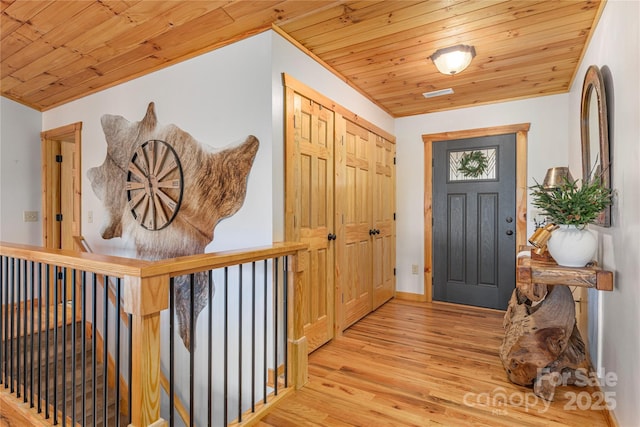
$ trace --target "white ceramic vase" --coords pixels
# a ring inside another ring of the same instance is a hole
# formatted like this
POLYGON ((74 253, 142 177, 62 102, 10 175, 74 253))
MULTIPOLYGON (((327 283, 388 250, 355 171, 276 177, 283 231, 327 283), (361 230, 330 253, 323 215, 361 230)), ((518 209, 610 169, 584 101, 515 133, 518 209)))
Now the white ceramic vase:
POLYGON ((583 267, 588 263, 592 261, 596 253, 597 247, 597 239, 594 233, 586 228, 578 227, 574 225, 559 225, 559 228, 553 231, 547 245, 548 250, 550 254, 559 265, 570 267, 583 267))

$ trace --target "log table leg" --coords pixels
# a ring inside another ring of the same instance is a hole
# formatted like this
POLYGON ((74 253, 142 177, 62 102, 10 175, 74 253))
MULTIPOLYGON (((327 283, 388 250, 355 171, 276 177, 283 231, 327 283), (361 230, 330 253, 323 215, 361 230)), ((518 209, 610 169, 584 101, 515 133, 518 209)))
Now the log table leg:
POLYGON ((533 288, 514 289, 504 320, 505 334, 500 350, 500 356, 510 381, 518 385, 527 386, 533 385, 533 390, 536 395, 549 401, 553 400, 556 386, 560 384, 571 384, 575 379, 575 370, 589 368, 583 341, 576 326, 574 301, 570 289, 561 285, 555 286, 537 285, 533 288))

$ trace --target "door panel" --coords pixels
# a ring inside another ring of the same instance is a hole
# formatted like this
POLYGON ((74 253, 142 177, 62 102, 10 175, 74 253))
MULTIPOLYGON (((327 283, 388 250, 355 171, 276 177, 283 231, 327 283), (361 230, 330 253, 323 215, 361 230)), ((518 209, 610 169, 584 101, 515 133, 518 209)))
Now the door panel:
POLYGON ((345 160, 345 186, 344 190, 345 198, 345 208, 342 220, 344 233, 344 252, 348 260, 341 280, 342 304, 342 321, 341 325, 343 330, 367 314, 372 310, 372 282, 371 271, 372 249, 372 237, 370 233, 372 226, 372 200, 370 174, 372 163, 372 151, 369 131, 354 123, 346 120, 344 140, 345 160))
POLYGON ((75 248, 73 224, 80 221, 75 217, 74 206, 74 190, 76 186, 74 182, 74 177, 76 176, 75 159, 75 144, 71 142, 60 141, 60 149, 63 161, 59 164, 61 168, 60 173, 60 211, 62 215, 62 220, 60 223, 60 248, 65 249, 74 250, 75 248))
POLYGON ((395 292, 395 222, 394 218, 395 210, 395 168, 393 163, 395 156, 395 145, 381 137, 376 136, 375 157, 374 208, 374 216, 373 229, 375 230, 373 256, 373 309, 377 308, 392 297, 395 292))
MULTIPOLYGON (((298 94, 294 94, 294 143, 296 147, 296 158, 291 166, 298 169, 293 174, 299 178, 294 188, 286 190, 296 192, 299 196, 295 202, 298 206, 294 211, 299 212, 294 219, 294 231, 298 240, 309 245, 309 266, 302 275, 303 285, 302 299, 305 319, 304 332, 308 342, 308 352, 312 351, 333 338, 333 267, 334 263, 333 246, 327 237, 333 230, 333 138, 333 112, 298 94)), ((297 239, 295 235, 287 238, 297 239)))
POLYGON ((437 142, 433 144, 433 209, 434 215, 433 234, 434 282, 434 299, 438 300, 501 309, 505 309, 515 284, 515 178, 515 134, 502 135, 437 142), (463 154, 481 151, 488 161, 489 170, 477 178, 466 176, 458 171, 463 154))

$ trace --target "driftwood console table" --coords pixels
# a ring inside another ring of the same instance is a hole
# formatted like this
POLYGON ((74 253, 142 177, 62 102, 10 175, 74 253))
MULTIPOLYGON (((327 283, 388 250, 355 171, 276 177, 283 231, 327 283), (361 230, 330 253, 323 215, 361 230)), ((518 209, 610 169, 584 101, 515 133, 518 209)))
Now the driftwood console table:
POLYGON ((529 256, 518 257, 516 277, 516 287, 513 293, 504 318, 505 337, 500 348, 500 356, 508 376, 513 383, 525 386, 533 384, 534 394, 547 400, 553 400, 556 386, 560 384, 572 384, 576 379, 576 369, 589 369, 589 364, 584 343, 576 325, 574 300, 569 287, 578 286, 607 291, 613 290, 613 272, 603 270, 595 265, 581 268, 563 267, 558 265, 551 259, 538 257, 533 253, 529 256))

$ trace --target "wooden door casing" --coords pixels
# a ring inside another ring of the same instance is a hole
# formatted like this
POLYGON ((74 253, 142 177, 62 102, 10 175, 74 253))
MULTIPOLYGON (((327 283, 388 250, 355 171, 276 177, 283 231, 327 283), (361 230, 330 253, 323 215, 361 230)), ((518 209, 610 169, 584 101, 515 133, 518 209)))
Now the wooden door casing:
POLYGON ((333 182, 334 118, 333 111, 297 93, 292 93, 290 97, 293 103, 293 139, 294 151, 291 163, 286 165, 286 170, 294 175, 293 180, 286 179, 287 184, 294 187, 285 189, 288 194, 295 194, 294 200, 288 199, 287 203, 295 205, 293 209, 286 209, 295 213, 286 219, 293 223, 287 225, 287 238, 309 244, 308 255, 309 264, 302 275, 302 293, 301 297, 305 332, 309 353, 333 338, 334 316, 334 246, 328 235, 334 233, 334 186, 333 182))

